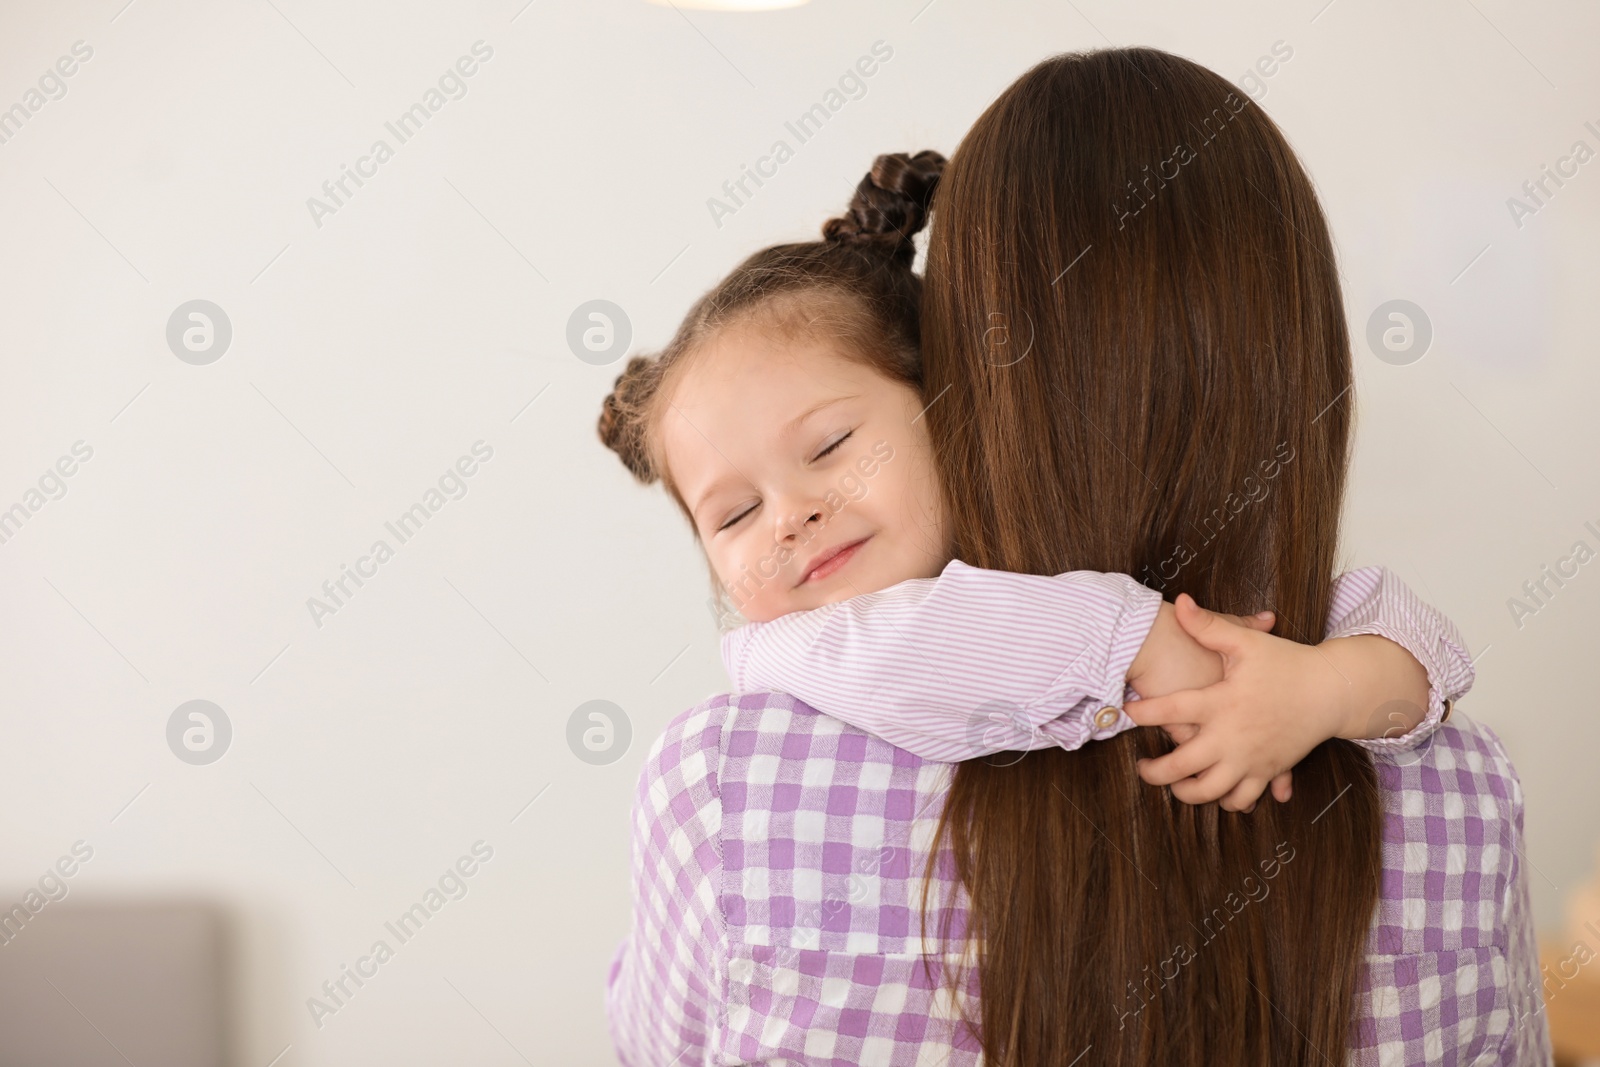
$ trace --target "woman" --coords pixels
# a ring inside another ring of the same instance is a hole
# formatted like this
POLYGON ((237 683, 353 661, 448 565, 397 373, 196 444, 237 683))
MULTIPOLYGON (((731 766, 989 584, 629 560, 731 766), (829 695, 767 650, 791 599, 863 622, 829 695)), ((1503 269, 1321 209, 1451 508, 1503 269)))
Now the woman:
MULTIPOLYGON (((1295 768, 1294 800, 1243 816, 1180 804, 1140 780, 1138 762, 1171 747, 1159 730, 1137 729, 1073 752, 1045 749, 1000 765, 927 763, 774 693, 713 700, 678 718, 650 754, 638 795, 642 927, 662 940, 661 1030, 618 1025, 628 1062, 974 1063, 1019 1065, 1547 1062, 1521 861, 1521 789, 1496 737, 1458 715, 1407 760, 1375 763, 1359 749, 1329 741, 1295 768), (926 903, 932 936, 916 937, 914 912, 926 903)), ((1271 120, 1211 72, 1161 52, 1133 49, 1054 57, 1028 72, 982 115, 945 172, 929 248, 923 339, 927 416, 960 559, 973 565, 1050 575, 1075 568, 1160 576, 1166 597, 1185 592, 1223 612, 1276 609, 1279 632, 1308 641, 1325 627, 1348 445, 1350 355, 1330 237, 1308 180, 1271 120), (1292 450, 1273 491, 1217 528, 1206 522, 1281 441, 1292 450), (1025 353, 994 349, 995 323, 1028 340, 1025 353)))

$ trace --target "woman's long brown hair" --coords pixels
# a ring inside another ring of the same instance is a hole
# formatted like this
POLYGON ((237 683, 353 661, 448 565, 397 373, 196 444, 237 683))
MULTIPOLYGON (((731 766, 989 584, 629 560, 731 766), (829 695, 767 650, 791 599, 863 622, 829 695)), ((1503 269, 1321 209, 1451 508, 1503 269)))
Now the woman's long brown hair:
MULTIPOLYGON (((1219 612, 1276 611, 1278 635, 1319 642, 1326 626, 1347 458, 1353 372, 1332 243, 1312 185, 1277 126, 1221 76, 1156 49, 1122 49, 1057 56, 1035 66, 985 111, 952 159, 934 201, 922 330, 928 415, 959 557, 972 565, 1043 574, 1082 568, 1135 574, 1169 599, 1184 591, 1219 612)), ((1264 801, 1249 815, 1181 803, 1137 777, 1135 760, 1171 750, 1163 731, 1141 728, 1069 753, 1056 749, 960 764, 941 821, 970 901, 969 927, 978 944, 982 1044, 990 1067, 1343 1065, 1365 941, 1378 894, 1380 811, 1374 768, 1360 748, 1327 741, 1295 768, 1292 802, 1264 801)))

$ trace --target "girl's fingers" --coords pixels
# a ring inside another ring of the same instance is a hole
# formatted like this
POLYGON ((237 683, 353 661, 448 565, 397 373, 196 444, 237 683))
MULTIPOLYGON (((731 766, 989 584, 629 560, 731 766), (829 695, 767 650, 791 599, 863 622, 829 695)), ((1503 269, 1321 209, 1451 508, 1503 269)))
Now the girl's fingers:
POLYGON ((1275 612, 1269 610, 1260 612, 1252 616, 1244 617, 1241 623, 1252 629, 1262 632, 1270 632, 1275 624, 1275 612))
POLYGON ((1253 811, 1265 785, 1261 779, 1247 776, 1242 780, 1222 799, 1221 804, 1224 810, 1247 813, 1253 811))
POLYGON ((1292 772, 1286 770, 1273 778, 1271 784, 1272 796, 1280 803, 1285 803, 1292 797, 1292 772))
POLYGON ((1159 758, 1138 760, 1139 774, 1146 783, 1157 786, 1173 784, 1203 772, 1215 764, 1216 759, 1202 739, 1198 738, 1159 758))
POLYGON ((1195 737, 1199 731, 1199 726, 1191 723, 1174 723, 1163 728, 1175 744, 1181 745, 1195 737))
POLYGON ((1275 613, 1271 611, 1264 611, 1252 615, 1244 616, 1221 613, 1217 613, 1217 617, 1225 620, 1235 625, 1260 632, 1270 632, 1275 623, 1275 613))
POLYGON ((1204 690, 1177 690, 1165 695, 1127 701, 1124 706, 1125 713, 1139 726, 1164 726, 1180 723, 1200 724, 1209 720, 1211 699, 1203 694, 1204 690))
POLYGON ((1171 786, 1173 796, 1182 802, 1196 805, 1216 801, 1228 795, 1238 785, 1238 780, 1222 765, 1216 764, 1198 777, 1181 780, 1171 786))
POLYGON ((1179 594, 1175 602, 1176 617, 1181 627, 1200 644, 1207 649, 1230 656, 1238 656, 1249 636, 1250 627, 1229 625, 1223 617, 1200 607, 1188 594, 1179 594))

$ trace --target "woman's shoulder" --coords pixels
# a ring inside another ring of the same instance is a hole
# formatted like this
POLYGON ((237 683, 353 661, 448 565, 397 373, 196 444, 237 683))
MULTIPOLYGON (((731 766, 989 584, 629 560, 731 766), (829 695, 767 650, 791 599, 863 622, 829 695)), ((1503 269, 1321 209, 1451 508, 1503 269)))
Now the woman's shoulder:
POLYGON ((930 813, 937 820, 939 798, 948 785, 951 765, 927 760, 781 693, 717 694, 675 716, 650 746, 638 779, 634 807, 637 830, 659 837, 690 827, 693 836, 716 841, 748 832, 752 818, 772 832, 787 831, 793 822, 802 836, 828 838, 811 824, 831 812, 873 805, 887 822, 921 823, 930 813))
POLYGON ((1389 796, 1402 798, 1401 809, 1409 815, 1433 811, 1452 816, 1462 809, 1456 801, 1474 800, 1484 816, 1498 812, 1515 818, 1520 828, 1523 800, 1521 781, 1501 739, 1491 728, 1458 711, 1416 748, 1375 759, 1380 788, 1389 796))
POLYGON ((941 767, 849 724, 818 711, 791 696, 775 692, 717 694, 675 716, 654 741, 646 755, 640 783, 641 791, 666 784, 682 787, 699 782, 715 795, 724 780, 802 776, 801 765, 818 760, 878 765, 914 774, 927 767, 941 767))
POLYGON ((1517 879, 1525 877, 1520 862, 1523 809, 1522 785, 1501 741, 1490 728, 1458 712, 1416 750, 1375 761, 1383 807, 1382 859, 1385 874, 1371 951, 1386 954, 1487 950, 1506 946, 1508 907, 1517 879))
POLYGON ((712 696, 674 716, 656 738, 646 754, 645 767, 662 770, 719 750, 724 725, 736 709, 736 698, 731 694, 724 693, 712 696))
POLYGON ((647 751, 636 786, 636 815, 648 814, 658 820, 686 816, 685 803, 694 810, 704 809, 719 799, 719 776, 722 741, 728 721, 738 711, 736 698, 729 694, 718 694, 676 715, 655 739, 647 751))
POLYGON ((747 694, 719 693, 671 718, 645 755, 644 777, 660 779, 684 775, 716 781, 719 764, 730 749, 741 751, 750 747, 762 748, 761 738, 782 739, 793 731, 802 732, 821 715, 788 695, 772 692, 747 694))

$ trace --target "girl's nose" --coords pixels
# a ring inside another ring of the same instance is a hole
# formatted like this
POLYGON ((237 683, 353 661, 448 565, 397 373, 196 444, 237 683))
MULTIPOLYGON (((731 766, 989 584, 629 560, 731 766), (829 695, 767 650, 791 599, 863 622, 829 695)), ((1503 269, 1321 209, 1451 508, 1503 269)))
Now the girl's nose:
POLYGON ((826 510, 820 499, 803 502, 799 507, 792 509, 780 520, 776 538, 781 541, 809 537, 826 524, 826 510))

